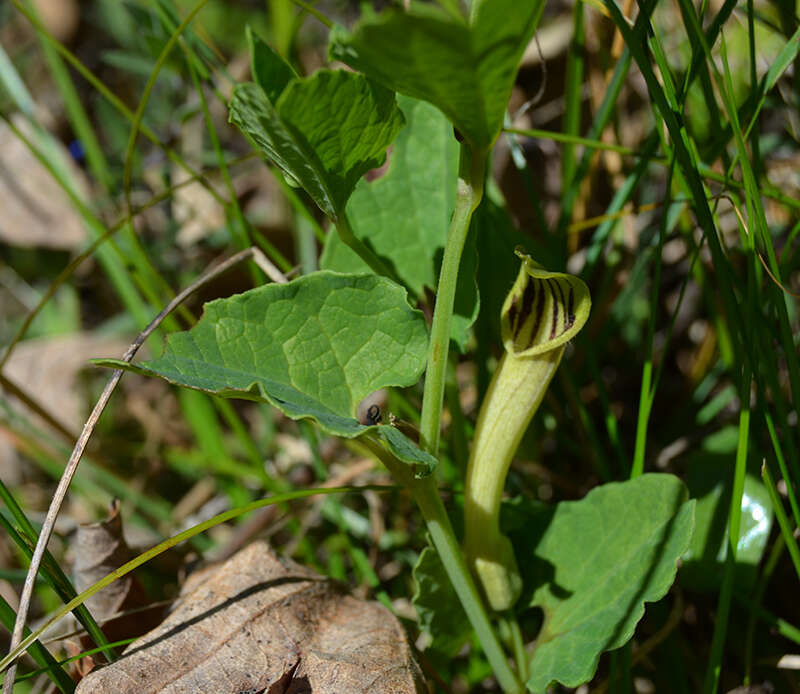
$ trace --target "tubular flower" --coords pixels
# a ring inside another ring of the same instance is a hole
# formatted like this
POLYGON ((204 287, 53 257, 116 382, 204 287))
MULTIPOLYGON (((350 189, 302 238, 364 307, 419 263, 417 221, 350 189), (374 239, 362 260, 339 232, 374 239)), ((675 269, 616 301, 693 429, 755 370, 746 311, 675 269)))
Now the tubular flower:
POLYGON ((579 278, 566 274, 545 271, 528 256, 517 250, 522 262, 519 274, 502 307, 501 328, 505 351, 483 401, 477 422, 473 446, 468 464, 465 500, 465 549, 470 566, 481 582, 490 606, 497 611, 509 609, 519 597, 522 584, 510 540, 499 532, 500 502, 509 465, 522 437, 541 401, 561 359, 567 342, 579 332, 588 318, 591 302, 587 286, 579 278))

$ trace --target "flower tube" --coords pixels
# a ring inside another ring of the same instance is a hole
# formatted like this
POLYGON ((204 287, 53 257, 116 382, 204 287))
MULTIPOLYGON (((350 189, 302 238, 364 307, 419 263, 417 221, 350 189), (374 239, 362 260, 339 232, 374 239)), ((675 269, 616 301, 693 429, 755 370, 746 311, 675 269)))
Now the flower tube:
POLYGON ((591 302, 587 286, 579 278, 566 274, 545 271, 528 256, 517 250, 522 263, 519 274, 502 307, 501 328, 505 351, 483 401, 477 421, 473 446, 468 464, 464 507, 465 519, 465 549, 470 567, 481 582, 490 606, 497 611, 509 609, 519 597, 522 585, 511 543, 499 530, 499 511, 506 476, 513 456, 559 364, 567 342, 579 332, 588 318, 591 302))

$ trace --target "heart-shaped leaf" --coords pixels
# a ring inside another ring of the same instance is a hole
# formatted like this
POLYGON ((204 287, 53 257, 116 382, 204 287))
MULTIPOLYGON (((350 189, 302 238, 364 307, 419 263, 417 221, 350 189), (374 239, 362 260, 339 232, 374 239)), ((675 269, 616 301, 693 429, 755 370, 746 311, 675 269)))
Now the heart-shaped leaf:
POLYGON ((292 182, 301 185, 325 214, 335 221, 339 218, 358 180, 369 170, 380 166, 385 157, 385 151, 403 125, 403 118, 392 92, 361 75, 341 70, 321 70, 305 80, 296 77, 290 67, 254 34, 249 33, 252 52, 252 72, 257 82, 236 85, 230 105, 230 120, 237 125, 253 144, 278 165, 292 182))
POLYGON ((438 107, 473 146, 484 151, 489 149, 500 130, 521 56, 537 25, 544 5, 544 1, 492 0, 492 2, 476 2, 468 18, 432 5, 413 2, 407 11, 393 8, 376 15, 367 13, 351 33, 337 26, 330 35, 330 56, 342 61, 398 92, 428 101, 438 107))
POLYGON ((409 386, 418 380, 425 366, 428 339, 424 316, 407 304, 405 289, 390 280, 374 275, 344 275, 326 271, 309 274, 286 284, 269 284, 232 297, 206 303, 203 316, 191 330, 170 335, 162 357, 133 366, 116 360, 95 360, 99 364, 159 376, 171 382, 223 396, 265 400, 294 419, 311 418, 330 434, 351 438, 369 433, 383 440, 400 459, 418 466, 420 473, 432 470, 436 461, 391 426, 364 426, 355 418, 357 405, 367 394, 386 386, 409 386))
POLYGON ((687 490, 678 478, 664 474, 646 474, 628 482, 606 484, 591 491, 582 501, 559 503, 556 508, 527 512, 518 507, 509 514, 513 528, 509 533, 515 546, 529 548, 517 555, 530 605, 540 607, 545 615, 530 666, 531 677, 526 684, 531 692, 544 692, 550 682, 556 680, 569 687, 578 686, 592 678, 601 652, 619 647, 629 640, 644 611, 644 603, 660 599, 672 584, 677 569, 676 562, 690 544, 694 519, 694 501, 686 501, 687 490))
MULTIPOLYGON (((390 261, 398 277, 419 297, 426 288, 434 288, 436 283, 436 253, 444 247, 456 196, 458 144, 453 136, 452 127, 438 109, 423 101, 401 96, 397 101, 407 122, 394 142, 386 173, 372 182, 361 179, 347 204, 347 214, 356 237, 367 240, 378 255, 390 261)), ((321 267, 342 272, 369 272, 365 263, 334 234, 328 234, 321 259, 321 267)))
MULTIPOLYGON (((439 110, 424 101, 400 96, 398 103, 405 116, 406 125, 395 140, 386 172, 374 182, 360 180, 347 205, 347 214, 356 237, 366 242, 382 258, 388 260, 397 276, 419 297, 427 289, 434 289, 455 201, 457 174, 458 144, 453 136, 452 127, 439 110)), ((472 233, 462 256, 451 334, 458 347, 463 351, 469 338, 469 329, 477 317, 478 297, 475 281, 477 260, 472 233)), ((367 264, 335 234, 328 234, 321 259, 321 268, 343 272, 369 272, 367 264)))

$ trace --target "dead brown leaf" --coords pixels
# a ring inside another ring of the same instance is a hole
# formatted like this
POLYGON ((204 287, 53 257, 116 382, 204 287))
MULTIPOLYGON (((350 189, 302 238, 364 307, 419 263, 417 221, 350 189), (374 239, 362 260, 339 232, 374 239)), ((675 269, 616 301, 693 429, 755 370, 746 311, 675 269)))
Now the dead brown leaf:
MULTIPOLYGON (((84 524, 78 527, 74 544, 75 560, 73 569, 76 591, 82 592, 130 559, 130 551, 123 537, 119 502, 115 500, 112 504, 108 518, 98 523, 84 524)), ((133 577, 129 574, 104 589, 87 600, 86 605, 96 619, 102 620, 117 613, 121 607, 129 590, 133 577)))
MULTIPOLYGON (((131 558, 131 552, 123 536, 119 500, 114 500, 111 505, 108 518, 98 523, 84 524, 78 527, 73 547, 75 558, 73 569, 76 590, 81 593, 112 571, 120 567, 131 558)), ((140 583, 133 574, 128 574, 105 588, 87 600, 86 605, 99 623, 110 642, 141 635, 158 624, 163 612, 158 606, 148 607, 149 601, 140 583)), ((84 676, 95 667, 95 658, 85 656, 77 663, 77 672, 84 676)), ((78 642, 68 644, 68 650, 72 656, 91 646, 91 641, 85 637, 78 642)))
POLYGON ((255 542, 224 563, 193 574, 186 583, 171 615, 161 625, 128 648, 121 659, 89 675, 79 683, 77 694, 171 694, 205 692, 217 694, 300 694, 307 691, 316 694, 420 694, 427 690, 401 625, 384 606, 345 595, 336 584, 297 564, 277 558, 264 542, 255 542))

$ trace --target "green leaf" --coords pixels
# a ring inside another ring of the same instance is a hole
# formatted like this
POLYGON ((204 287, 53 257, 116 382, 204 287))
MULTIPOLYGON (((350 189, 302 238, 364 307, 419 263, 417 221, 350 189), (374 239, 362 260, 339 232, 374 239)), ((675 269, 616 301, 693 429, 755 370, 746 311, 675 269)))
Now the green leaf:
POLYGON ((531 692, 544 692, 549 683, 556 680, 571 688, 586 682, 594 675, 601 652, 617 648, 627 642, 644 612, 644 603, 659 600, 674 581, 677 561, 689 545, 693 527, 694 501, 687 501, 686 489, 678 478, 664 474, 646 474, 628 482, 607 484, 593 490, 581 501, 559 503, 555 509, 532 511, 518 507, 512 523, 517 529, 509 533, 515 545, 530 605, 541 607, 545 616, 530 666, 531 677, 526 684, 531 692))
MULTIPOLYGON (((687 482, 692 497, 697 499, 696 526, 690 547, 684 556, 679 579, 682 585, 701 591, 718 591, 722 579, 729 535, 729 514, 733 472, 730 465, 730 454, 697 453, 689 462, 687 482)), ((737 546, 736 583, 738 588, 745 591, 752 588, 758 575, 758 568, 768 541, 773 522, 773 512, 768 493, 761 480, 748 473, 745 477, 740 533, 737 546)))
POLYGON ((402 459, 430 471, 436 462, 391 426, 364 426, 355 419, 357 405, 368 394, 382 387, 413 385, 424 370, 428 343, 426 323, 421 312, 409 308, 404 289, 387 279, 373 275, 344 275, 325 271, 312 273, 285 284, 269 284, 232 297, 206 303, 203 316, 190 331, 170 334, 162 357, 136 365, 125 365, 112 359, 95 362, 161 377, 173 383, 227 397, 263 400, 272 404, 294 419, 308 418, 316 421, 327 433, 350 438, 369 433, 384 441, 402 459))
POLYGON ((251 56, 251 70, 254 80, 263 90, 270 102, 275 104, 291 80, 298 78, 292 67, 255 33, 247 26, 247 34, 251 56))
POLYGON ((425 547, 412 571, 417 586, 412 602, 417 612, 420 628, 429 634, 432 640, 429 648, 447 658, 453 658, 471 637, 472 633, 471 626, 438 554, 433 547, 425 547))
MULTIPOLYGON (((407 123, 395 140, 385 173, 375 181, 359 181, 347 205, 347 213, 356 236, 369 244, 378 255, 391 263, 397 275, 415 295, 421 296, 426 288, 434 288, 436 284, 436 253, 444 247, 455 202, 457 174, 458 144, 453 136, 452 128, 440 111, 427 103, 407 97, 399 97, 398 102, 407 123)), ((344 272, 368 272, 366 264, 334 234, 328 234, 320 262, 323 268, 344 272)))
POLYGON ((367 13, 351 33, 338 26, 332 31, 329 50, 331 57, 342 61, 398 92, 428 101, 438 107, 473 146, 480 150, 488 150, 500 131, 521 56, 537 25, 544 5, 543 1, 494 0, 478 4, 469 19, 428 4, 412 3, 407 12, 394 7, 379 14, 367 13))
POLYGON ((339 218, 358 180, 369 170, 382 165, 386 150, 404 123, 392 92, 360 75, 345 71, 321 70, 305 80, 294 77, 290 68, 263 42, 251 34, 253 74, 259 83, 243 83, 235 87, 230 106, 230 120, 239 127, 252 143, 281 168, 288 178, 302 186, 325 214, 335 221, 339 218))
POLYGON ((375 434, 392 452, 398 458, 416 468, 418 477, 425 476, 434 470, 438 462, 432 455, 422 450, 398 429, 393 426, 378 426, 372 428, 375 434))
MULTIPOLYGON (((425 102, 401 96, 398 101, 407 123, 395 141, 386 172, 374 182, 360 181, 347 205, 347 214, 356 237, 364 241, 393 268, 398 278, 418 297, 426 290, 435 288, 455 199, 457 176, 458 145, 452 133, 452 127, 438 109, 425 102)), ((462 256, 451 332, 451 336, 463 353, 479 307, 475 278, 477 261, 472 234, 462 256)), ((369 268, 359 256, 343 243, 337 234, 328 234, 320 261, 322 268, 343 272, 369 272, 369 268)))

